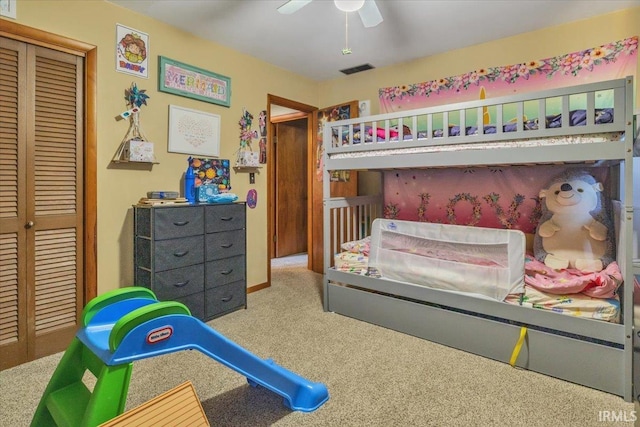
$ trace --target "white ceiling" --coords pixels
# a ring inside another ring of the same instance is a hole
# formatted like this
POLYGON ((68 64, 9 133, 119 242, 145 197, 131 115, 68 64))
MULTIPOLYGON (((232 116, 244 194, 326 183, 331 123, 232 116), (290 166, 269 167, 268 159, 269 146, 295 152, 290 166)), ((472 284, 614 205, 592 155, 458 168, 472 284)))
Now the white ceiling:
MULTIPOLYGON (((144 14, 194 34, 314 80, 320 81, 344 76, 339 70, 368 63, 378 68, 514 35, 632 7, 640 6, 640 0, 379 0, 375 1, 385 21, 373 28, 364 28, 357 13, 348 14, 348 46, 353 52, 349 55, 342 55, 341 51, 345 46, 345 13, 338 10, 331 0, 315 0, 290 16, 281 14, 276 9, 287 0, 110 0, 111 2, 144 14)), ((185 51, 185 59, 198 54, 185 51)), ((160 48, 151 46, 154 51, 161 52, 160 48)))

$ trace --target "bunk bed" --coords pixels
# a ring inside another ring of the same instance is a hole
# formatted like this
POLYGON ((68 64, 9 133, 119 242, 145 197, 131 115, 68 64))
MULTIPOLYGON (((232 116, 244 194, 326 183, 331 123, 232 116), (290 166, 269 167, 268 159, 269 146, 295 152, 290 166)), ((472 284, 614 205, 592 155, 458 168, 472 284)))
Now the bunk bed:
POLYGON ((633 392, 634 274, 638 262, 632 258, 632 240, 621 236, 633 236, 633 152, 634 148, 633 77, 538 92, 325 123, 323 131, 324 152, 324 309, 548 375, 618 395, 630 402, 637 393, 633 392), (618 208, 617 223, 617 259, 623 282, 617 290, 619 313, 607 321, 568 315, 512 301, 480 297, 472 293, 456 292, 429 285, 429 269, 422 269, 426 284, 387 277, 368 264, 369 253, 352 249, 371 245, 377 222, 385 217, 384 181, 380 194, 349 197, 331 197, 330 180, 344 170, 378 172, 382 182, 389 171, 430 170, 435 168, 508 167, 523 166, 556 165, 606 168, 613 183, 607 190, 618 208), (601 105, 600 99, 610 98, 610 105, 601 105), (487 123, 487 111, 493 119, 487 123))

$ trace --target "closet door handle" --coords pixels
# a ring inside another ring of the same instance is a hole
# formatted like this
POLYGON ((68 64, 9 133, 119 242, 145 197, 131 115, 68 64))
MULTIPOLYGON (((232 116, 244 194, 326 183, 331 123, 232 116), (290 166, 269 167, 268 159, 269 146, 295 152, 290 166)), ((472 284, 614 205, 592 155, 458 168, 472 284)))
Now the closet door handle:
POLYGON ((189 250, 185 250, 187 251, 179 252, 174 252, 174 256, 178 257, 182 257, 188 254, 189 252, 189 250))
POLYGON ((225 244, 222 244, 221 247, 227 249, 225 248, 229 248, 233 246, 233 243, 229 243, 225 244))
POLYGON ((33 227, 34 226, 34 222, 33 221, 29 221, 25 224, 25 228, 29 229, 33 227))
POLYGON ((176 283, 172 286, 180 288, 186 286, 190 281, 191 280, 187 280, 182 282, 176 283))
POLYGON ((233 271, 233 269, 228 269, 230 270, 221 271, 220 273, 223 275, 228 275, 232 273, 233 271))
POLYGON ((184 226, 188 224, 190 222, 188 221, 184 221, 180 222, 174 222, 172 223, 176 226, 184 226))

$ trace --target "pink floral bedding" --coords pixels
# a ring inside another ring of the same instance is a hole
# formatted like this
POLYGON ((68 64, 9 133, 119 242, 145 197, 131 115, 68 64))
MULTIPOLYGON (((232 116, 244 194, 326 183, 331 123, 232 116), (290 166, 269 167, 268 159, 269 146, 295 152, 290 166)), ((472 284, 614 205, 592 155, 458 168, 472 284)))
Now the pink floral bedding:
POLYGON ((621 272, 619 266, 615 261, 609 264, 604 270, 594 273, 586 273, 573 269, 567 269, 558 271, 550 268, 535 259, 532 255, 528 254, 525 260, 525 284, 544 292, 558 295, 582 293, 587 296, 595 298, 613 298, 618 288, 623 281, 621 272))
POLYGON ((364 238, 359 240, 346 242, 341 245, 341 249, 348 252, 352 253, 361 254, 368 256, 369 255, 371 238, 372 237, 368 236, 364 238))
POLYGON ((368 256, 363 254, 346 251, 336 254, 334 257, 334 268, 337 270, 357 274, 363 274, 367 271, 368 265, 368 256))

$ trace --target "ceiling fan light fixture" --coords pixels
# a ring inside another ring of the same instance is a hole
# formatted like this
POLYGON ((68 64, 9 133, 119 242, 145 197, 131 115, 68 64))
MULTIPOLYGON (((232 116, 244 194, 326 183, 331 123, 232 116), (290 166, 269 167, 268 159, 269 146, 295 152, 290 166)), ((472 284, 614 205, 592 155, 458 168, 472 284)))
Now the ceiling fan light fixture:
POLYGON ((340 10, 344 12, 353 12, 357 11, 362 8, 366 0, 334 0, 335 6, 340 10))

